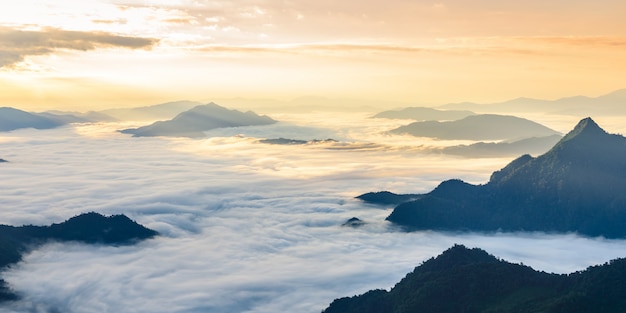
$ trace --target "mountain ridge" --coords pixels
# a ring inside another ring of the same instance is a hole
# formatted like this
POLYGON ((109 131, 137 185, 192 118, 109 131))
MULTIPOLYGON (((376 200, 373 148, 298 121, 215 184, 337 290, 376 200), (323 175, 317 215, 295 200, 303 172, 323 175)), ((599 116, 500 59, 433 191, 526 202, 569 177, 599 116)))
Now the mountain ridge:
POLYGON ((459 120, 439 122, 440 121, 429 121, 415 122, 389 131, 395 134, 408 134, 420 137, 429 137, 437 139, 450 140, 492 140, 515 139, 548 136, 558 134, 558 132, 538 123, 526 119, 508 115, 488 114, 481 114, 477 115, 471 115, 459 120))
MULTIPOLYGON (((0 225, 0 271, 8 266, 22 260, 22 255, 45 243, 52 241, 59 241, 63 242, 74 241, 90 244, 97 244, 120 245, 130 244, 157 236, 158 232, 147 228, 133 221, 123 214, 106 217, 96 212, 90 212, 75 216, 63 222, 52 224, 48 226, 38 226, 30 225, 18 226, 0 225)), ((0 302, 19 299, 17 295, 13 292, 4 280, 0 279, 0 302)))
POLYGON ((606 133, 589 117, 581 121, 546 153, 535 158, 527 155, 517 158, 502 169, 493 173, 488 183, 481 185, 473 185, 454 179, 443 182, 432 191, 415 200, 399 204, 386 219, 410 230, 430 229, 441 230, 513 231, 576 232, 583 235, 616 238, 626 238, 626 195, 621 191, 626 190, 626 183, 621 174, 626 172, 626 137, 606 133))
POLYGON ((552 100, 548 100, 522 97, 506 101, 482 104, 470 102, 450 103, 439 106, 436 108, 447 110, 469 110, 482 113, 488 112, 492 113, 535 112, 580 116, 593 115, 599 116, 614 115, 621 115, 626 114, 626 107, 622 105, 626 100, 626 88, 620 89, 595 97, 581 96, 570 96, 552 100))
POLYGON ((358 296, 335 299, 322 313, 418 313, 423 312, 452 313, 497 313, 549 313, 566 312, 571 313, 598 312, 617 313, 626 310, 626 288, 622 281, 626 276, 626 259, 616 259, 601 265, 591 266, 584 270, 568 274, 553 274, 537 271, 530 267, 501 260, 481 249, 475 248, 470 249, 462 245, 455 245, 436 257, 426 260, 388 291, 380 289, 372 290, 358 296))
POLYGON ((276 123, 276 121, 264 115, 258 115, 251 111, 243 112, 236 110, 231 110, 211 102, 211 103, 196 106, 175 116, 172 120, 158 121, 152 124, 136 128, 120 130, 120 132, 133 135, 134 137, 151 136, 163 136, 184 137, 197 138, 205 136, 203 132, 209 130, 217 128, 246 126, 265 125, 276 123))

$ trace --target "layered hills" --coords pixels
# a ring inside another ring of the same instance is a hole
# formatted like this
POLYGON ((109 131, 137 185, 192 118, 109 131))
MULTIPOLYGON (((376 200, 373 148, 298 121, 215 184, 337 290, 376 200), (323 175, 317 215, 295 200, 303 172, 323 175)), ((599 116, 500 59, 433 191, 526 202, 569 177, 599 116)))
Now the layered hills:
POLYGON ((90 112, 84 113, 52 111, 39 113, 28 112, 9 107, 2 107, 0 110, 0 131, 10 131, 27 128, 42 129, 50 129, 73 123, 83 123, 103 121, 110 121, 114 119, 103 114, 95 112, 90 112))
POLYGON ((466 145, 460 145, 444 147, 434 151, 442 153, 467 157, 494 157, 507 155, 512 156, 523 154, 530 154, 534 155, 543 154, 556 144, 563 136, 555 135, 540 137, 533 137, 516 140, 495 142, 479 142, 466 145))
POLYGON ((0 110, 0 131, 10 131, 24 128, 47 129, 55 128, 64 125, 64 122, 50 117, 43 116, 33 113, 31 113, 17 109, 8 107, 2 107, 0 110))
POLYGON ((396 207, 386 219, 410 230, 432 229, 439 230, 575 232, 585 235, 618 238, 626 237, 626 141, 623 136, 605 133, 591 118, 584 118, 547 153, 537 157, 523 155, 492 175, 488 183, 481 185, 475 185, 454 179, 443 182, 431 192, 420 196, 417 200, 405 202, 396 207))
POLYGON ((181 101, 176 101, 141 107, 127 108, 109 109, 99 112, 100 113, 114 118, 120 120, 147 121, 164 120, 170 119, 180 113, 192 109, 192 108, 202 104, 203 103, 192 101, 183 100, 181 101))
POLYGON ((464 118, 471 115, 475 115, 474 112, 463 110, 440 110, 432 108, 420 107, 410 107, 398 110, 392 110, 380 112, 373 116, 373 118, 402 119, 411 119, 420 121, 435 120, 456 120, 464 118))
POLYGON ((540 272, 526 266, 501 260, 480 249, 469 249, 460 245, 455 245, 435 258, 429 259, 417 267, 389 291, 377 289, 358 296, 334 300, 322 313, 418 313, 422 312, 453 313, 532 313, 544 312, 549 313, 566 312, 571 313, 594 312, 617 313, 626 311, 626 283, 626 259, 617 259, 602 265, 590 267, 585 270, 565 275, 540 272))
POLYGON ((262 116, 250 111, 244 112, 236 110, 230 110, 213 103, 196 106, 189 110, 176 115, 173 119, 164 121, 159 121, 149 125, 132 129, 126 129, 121 131, 122 133, 131 134, 136 137, 148 136, 192 137, 190 138, 204 137, 204 131, 218 128, 247 126, 266 125, 276 123, 276 121, 266 116, 262 116))
POLYGON ((475 112, 503 113, 504 114, 509 113, 532 112, 556 114, 565 114, 577 116, 596 115, 596 116, 605 115, 613 116, 626 114, 626 106, 623 105, 626 100, 626 89, 620 89, 607 94, 596 97, 578 96, 568 97, 552 100, 535 99, 523 97, 507 101, 487 104, 480 104, 468 102, 458 103, 452 103, 441 106, 440 109, 451 110, 471 110, 475 112))
POLYGON ((554 135, 559 133, 551 129, 538 123, 522 118, 507 115, 485 114, 479 115, 471 115, 459 120, 439 122, 441 121, 422 121, 399 127, 389 132, 396 134, 407 134, 420 137, 429 137, 437 139, 452 140, 493 140, 518 139, 532 137, 541 137, 554 135))
MULTIPOLYGON (((157 232, 136 223, 124 215, 115 215, 107 217, 97 213, 91 212, 73 217, 61 223, 44 226, 36 226, 30 225, 17 227, 5 225, 0 225, 0 269, 20 261, 23 254, 39 245, 52 241, 74 241, 92 244, 128 244, 157 236, 157 232)), ((0 301, 12 300, 16 298, 4 281, 0 279, 0 301)))

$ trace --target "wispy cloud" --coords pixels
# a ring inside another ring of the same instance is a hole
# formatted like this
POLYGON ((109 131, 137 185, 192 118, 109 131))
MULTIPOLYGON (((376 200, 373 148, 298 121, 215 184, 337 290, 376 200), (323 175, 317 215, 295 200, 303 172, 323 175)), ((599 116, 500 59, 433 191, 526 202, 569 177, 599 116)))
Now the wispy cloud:
POLYGON ((45 28, 39 31, 29 30, 22 30, 5 27, 0 27, 0 68, 5 67, 10 67, 22 61, 29 56, 45 55, 52 54, 61 50, 67 50, 88 51, 103 48, 149 49, 158 43, 158 39, 150 38, 123 36, 104 32, 93 32, 71 31, 53 28, 45 28))

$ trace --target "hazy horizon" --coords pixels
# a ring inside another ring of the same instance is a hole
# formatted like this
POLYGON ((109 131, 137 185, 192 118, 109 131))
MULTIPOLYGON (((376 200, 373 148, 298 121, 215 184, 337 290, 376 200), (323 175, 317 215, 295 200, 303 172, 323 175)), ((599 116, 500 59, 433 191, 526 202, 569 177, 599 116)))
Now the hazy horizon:
POLYGON ((285 101, 304 96, 365 99, 433 105, 465 101, 494 102, 521 97, 552 99, 576 95, 597 96, 625 87, 622 78, 626 65, 622 51, 626 41, 626 24, 620 13, 626 9, 626 3, 613 0, 546 3, 542 1, 508 2, 478 1, 394 1, 383 4, 372 2, 311 3, 304 1, 279 2, 265 1, 151 1, 89 0, 77 5, 71 0, 54 1, 26 0, 0 3, 0 104, 32 110, 99 110, 104 108, 138 106, 184 99, 270 98, 285 101))

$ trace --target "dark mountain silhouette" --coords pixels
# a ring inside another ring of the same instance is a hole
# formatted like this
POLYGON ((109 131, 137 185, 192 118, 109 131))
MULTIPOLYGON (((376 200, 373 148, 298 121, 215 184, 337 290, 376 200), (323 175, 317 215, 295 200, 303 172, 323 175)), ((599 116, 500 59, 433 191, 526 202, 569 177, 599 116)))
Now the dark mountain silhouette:
POLYGON ((471 110, 476 112, 503 113, 537 112, 541 113, 566 114, 578 116, 594 115, 598 116, 605 115, 622 115, 626 114, 626 107, 622 104, 626 102, 626 89, 622 89, 597 97, 575 96, 552 100, 544 100, 528 98, 519 98, 503 102, 484 104, 480 104, 467 102, 461 103, 453 103, 440 106, 441 109, 454 110, 471 110))
MULTIPOLYGON (((92 212, 75 216, 64 222, 47 226, 35 226, 31 225, 18 227, 5 225, 0 225, 0 269, 4 268, 9 265, 20 261, 23 254, 39 245, 52 241, 75 241, 93 244, 129 244, 156 236, 157 232, 136 223, 124 215, 115 215, 106 217, 97 213, 92 212)), ((0 279, 0 301, 7 300, 12 300, 16 298, 4 281, 0 279)))
POLYGON ((60 121, 36 114, 23 111, 18 109, 7 107, 2 107, 0 110, 0 131, 10 131, 24 128, 47 129, 55 128, 66 124, 60 121))
POLYGON ((180 101, 170 102, 149 106, 132 108, 110 109, 98 112, 114 118, 118 120, 135 121, 149 121, 170 119, 179 114, 192 108, 202 104, 203 103, 192 101, 180 101))
POLYGON ((9 161, 3 160, 5 159, 0 159, 0 163, 4 163, 9 161))
POLYGON ((410 107, 399 110, 390 110, 381 112, 373 116, 373 118, 402 119, 410 119, 422 121, 435 120, 439 121, 444 120, 456 120, 464 118, 471 115, 475 115, 475 113, 470 111, 448 110, 441 110, 423 107, 410 107))
POLYGON ((390 131, 391 133, 400 134, 408 134, 421 137, 429 137, 438 139, 457 140, 490 140, 519 139, 523 138, 548 136, 557 134, 559 133, 533 121, 513 116, 489 114, 475 115, 466 117, 460 120, 443 122, 433 121, 415 122, 405 126, 400 127, 390 131))
POLYGON ((365 225, 366 223, 362 220, 356 217, 352 217, 342 224, 342 226, 347 226, 355 228, 365 225))
POLYGON ((575 232, 590 236, 603 236, 613 238, 626 238, 626 166, 626 138, 605 133, 590 117, 582 120, 548 152, 536 158, 526 155, 518 158, 499 171, 493 173, 488 183, 483 185, 472 185, 459 180, 450 180, 443 182, 434 190, 417 200, 401 204, 394 209, 388 220, 413 230, 422 229, 490 231, 520 231, 575 232))
POLYGON ((382 191, 378 192, 371 192, 355 197, 366 202, 375 204, 386 205, 395 205, 410 201, 415 200, 423 196, 419 194, 397 194, 386 191, 382 191))
POLYGON ((261 143, 267 144, 286 145, 303 145, 308 143, 309 141, 305 140, 301 140, 284 138, 280 137, 282 138, 263 139, 258 141, 261 143))
POLYGON ((359 296, 334 300, 323 313, 430 313, 535 313, 542 312, 549 313, 566 312, 571 313, 596 312, 617 313, 626 312, 626 259, 617 259, 602 265, 590 267, 586 270, 565 275, 553 274, 536 271, 529 267, 500 260, 481 249, 469 249, 460 245, 455 245, 437 257, 429 259, 417 267, 390 290, 373 290, 359 296))
POLYGON ((266 116, 260 116, 250 111, 244 113, 236 110, 230 110, 213 103, 197 106, 189 110, 179 114, 171 120, 156 122, 150 125, 134 129, 126 129, 121 131, 122 133, 131 134, 135 136, 163 136, 186 137, 196 138, 205 136, 203 132, 208 130, 217 128, 260 125, 266 125, 275 123, 276 121, 266 116))
POLYGON ((563 137, 559 135, 550 135, 552 136, 526 138, 521 140, 497 142, 481 142, 465 145, 450 146, 435 150, 446 154, 457 155, 467 157, 491 157, 513 155, 528 154, 537 155, 545 153, 559 141, 563 137))

